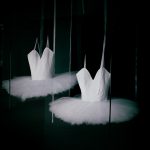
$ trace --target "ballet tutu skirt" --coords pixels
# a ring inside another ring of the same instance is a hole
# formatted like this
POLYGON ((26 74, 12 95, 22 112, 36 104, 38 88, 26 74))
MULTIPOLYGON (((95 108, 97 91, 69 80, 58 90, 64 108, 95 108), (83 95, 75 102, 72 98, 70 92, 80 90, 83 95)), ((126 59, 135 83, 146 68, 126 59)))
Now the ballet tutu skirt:
POLYGON ((81 124, 106 124, 110 121, 112 122, 110 123, 119 123, 131 120, 132 119, 137 115, 139 111, 137 103, 131 100, 122 98, 112 98, 111 101, 111 105, 109 100, 97 101, 93 102, 85 101, 81 100, 81 98, 78 98, 64 97, 49 103, 49 111, 51 111, 55 116, 55 117, 60 119, 64 121, 73 125, 74 124, 80 125, 81 124), (112 120, 109 120, 109 116, 111 119, 112 120))
POLYGON ((24 101, 28 98, 46 96, 50 94, 57 94, 65 91, 70 89, 71 88, 77 83, 75 73, 73 72, 71 73, 63 73, 54 77, 44 80, 33 80, 32 81, 31 76, 27 76, 17 77, 10 80, 4 80, 2 83, 2 87, 11 95, 16 97, 21 98, 22 101, 24 101))

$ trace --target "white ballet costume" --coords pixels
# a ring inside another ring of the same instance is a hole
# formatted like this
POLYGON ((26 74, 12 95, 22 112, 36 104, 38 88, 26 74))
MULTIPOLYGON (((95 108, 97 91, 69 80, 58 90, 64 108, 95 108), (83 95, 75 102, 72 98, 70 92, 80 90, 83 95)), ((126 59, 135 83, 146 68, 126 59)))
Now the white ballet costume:
POLYGON ((52 71, 54 66, 53 65, 53 59, 54 55, 55 55, 53 51, 49 49, 48 45, 48 41, 47 40, 47 45, 43 52, 41 59, 39 53, 35 50, 36 44, 33 50, 29 53, 27 57, 28 57, 29 67, 30 65, 31 76, 27 76, 17 77, 10 80, 4 80, 2 85, 5 90, 10 94, 13 96, 15 96, 21 98, 22 101, 24 101, 28 98, 46 96, 50 94, 57 94, 65 91, 68 90, 73 87, 76 83, 76 77, 74 72, 67 73, 63 73, 58 75, 52 76, 53 72, 52 71), (9 87, 10 85, 10 89, 9 87))
POLYGON ((139 110, 138 107, 137 103, 131 100, 122 98, 111 98, 111 104, 110 106, 110 101, 108 98, 108 92, 110 84, 110 80, 111 76, 109 72, 105 69, 103 65, 104 63, 104 50, 103 53, 101 65, 93 80, 89 72, 85 67, 83 68, 76 74, 78 83, 81 91, 81 97, 77 98, 73 97, 64 97, 49 103, 49 111, 51 111, 55 116, 55 117, 60 119, 68 123, 73 124, 79 125, 82 124, 106 124, 110 122, 113 123, 118 123, 131 120, 133 118, 137 115, 139 110))

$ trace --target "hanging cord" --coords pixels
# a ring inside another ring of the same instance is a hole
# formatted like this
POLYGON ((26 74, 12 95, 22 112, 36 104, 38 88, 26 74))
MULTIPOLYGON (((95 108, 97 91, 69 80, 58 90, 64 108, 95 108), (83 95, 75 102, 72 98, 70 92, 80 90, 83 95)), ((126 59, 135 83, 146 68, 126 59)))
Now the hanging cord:
POLYGON ((83 16, 85 13, 85 11, 84 0, 82 0, 82 10, 83 16))
MULTIPOLYGON (((53 51, 55 55, 55 50, 56 46, 55 47, 56 41, 56 0, 54 0, 54 18, 53 22, 54 20, 53 27, 53 51)), ((55 60, 55 56, 54 57, 54 62, 55 60)), ((55 74, 55 69, 54 72, 55 74)))
MULTIPOLYGON (((83 23, 85 23, 85 4, 84 0, 82 0, 82 5, 81 3, 82 7, 81 5, 82 9, 81 7, 82 11, 83 19, 83 23)), ((85 51, 84 62, 84 68, 86 68, 86 53, 85 51)))
MULTIPOLYGON (((110 76, 110 85, 109 89, 110 87, 109 92, 109 111, 108 126, 108 142, 109 142, 108 146, 112 145, 111 144, 111 110, 112 112, 111 105, 112 104, 111 101, 112 101, 111 94, 111 81, 112 83, 111 78, 110 76)), ((107 28, 107 0, 104 0, 104 40, 106 44, 106 40, 107 28)), ((112 65, 112 56, 111 54, 110 63, 110 74, 112 77, 111 73, 112 65)))
POLYGON ((85 54, 84 61, 84 68, 86 68, 86 56, 85 54))
MULTIPOLYGON (((111 77, 110 79, 110 86, 109 95, 110 99, 109 108, 109 127, 111 127, 111 77)), ((111 76, 112 63, 112 56, 110 59, 110 74, 111 76)), ((110 131, 110 128, 109 129, 110 131)))
POLYGON ((34 46, 34 50, 38 51, 38 52, 41 57, 40 52, 40 46, 38 42, 38 38, 36 38, 36 41, 34 46))
POLYGON ((100 68, 103 67, 104 67, 104 57, 106 45, 106 33, 104 33, 103 48, 102 53, 102 57, 101 61, 100 68))
POLYGON ((50 47, 49 44, 49 37, 47 35, 47 39, 46 46, 48 49, 50 47))
POLYGON ((12 74, 11 61, 12 63, 11 50, 9 53, 9 106, 8 106, 10 111, 11 108, 11 72, 12 74))
MULTIPOLYGON (((53 53, 54 51, 53 60, 53 75, 55 75, 55 51, 56 45, 55 47, 56 41, 56 0, 54 0, 54 17, 53 30, 53 53)), ((56 95, 52 94, 52 103, 55 99, 55 96, 56 95)), ((51 121, 53 124, 54 120, 54 116, 52 112, 52 119, 51 121)))
MULTIPOLYGON (((72 8, 73 4, 72 6, 72 0, 71 0, 70 5, 70 42, 69 46, 70 44, 69 58, 69 73, 71 73, 71 69, 72 55, 72 8)), ((71 90, 70 88, 69 91, 69 95, 70 97, 71 90)), ((71 80, 71 79, 70 78, 70 80, 71 80)))
POLYGON ((137 59, 138 53, 137 47, 136 46, 135 53, 135 92, 134 90, 135 94, 135 99, 137 102, 137 95, 138 91, 137 93, 138 89, 138 85, 137 87, 138 83, 138 81, 137 78, 138 80, 137 74, 138 70, 137 72, 138 62, 137 64, 138 60, 138 57, 137 59))
POLYGON ((43 44, 44 30, 44 1, 42 1, 42 2, 41 6, 42 4, 41 11, 41 15, 40 28, 40 43, 39 54, 41 57, 42 53, 43 44))
POLYGON ((38 47, 38 50, 40 54, 40 47, 39 43, 37 43, 38 47))
POLYGON ((104 62, 105 64, 104 60, 104 56, 106 47, 106 42, 107 28, 107 0, 104 0, 104 33, 103 46, 102 57, 101 62, 101 66, 99 67, 104 67, 104 62))
POLYGON ((34 51, 36 49, 37 41, 38 43, 38 38, 36 38, 35 44, 34 47, 34 51))
MULTIPOLYGON (((105 66, 104 65, 104 51, 106 47, 106 42, 107 28, 107 0, 104 0, 104 37, 103 50, 101 63, 101 67, 105 66)), ((108 133, 109 143, 111 140, 110 141, 111 131, 111 77, 110 80, 110 91, 109 95, 110 93, 109 98, 109 113, 108 124, 109 122, 108 127, 108 133)), ((111 74, 111 69, 112 61, 112 57, 110 60, 110 76, 111 74)))
MULTIPOLYGON (((109 95, 109 118, 108 131, 108 149, 111 149, 111 114, 112 108, 111 110, 112 106, 111 108, 112 103, 112 99, 111 95, 112 89, 111 87, 112 83, 111 77, 110 78, 110 82, 109 95)), ((110 74, 111 76, 112 69, 112 57, 111 55, 110 62, 110 74)))
POLYGON ((137 47, 138 43, 138 38, 137 40, 138 36, 137 33, 138 35, 138 28, 136 25, 136 41, 135 45, 136 43, 135 56, 135 79, 134 77, 135 83, 135 92, 134 90, 135 94, 134 92, 135 96, 135 100, 137 101, 138 85, 138 47, 137 49, 138 45, 137 47))

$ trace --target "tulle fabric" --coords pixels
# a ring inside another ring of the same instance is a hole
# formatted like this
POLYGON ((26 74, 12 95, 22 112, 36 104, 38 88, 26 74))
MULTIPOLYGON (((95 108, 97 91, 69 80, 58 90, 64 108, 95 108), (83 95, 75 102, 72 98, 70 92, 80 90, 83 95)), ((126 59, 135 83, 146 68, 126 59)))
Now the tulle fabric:
POLYGON ((28 98, 44 96, 46 96, 50 94, 57 94, 65 91, 70 89, 71 88, 77 83, 75 73, 73 72, 71 73, 64 73, 60 75, 55 76, 55 77, 44 80, 32 80, 30 76, 26 76, 18 77, 15 78, 10 80, 11 81, 7 80, 3 81, 2 85, 5 90, 10 94, 13 96, 15 96, 21 98, 22 101, 24 101, 28 98))
POLYGON ((78 98, 64 97, 49 103, 49 111, 51 111, 55 116, 56 117, 62 120, 71 124, 77 124, 79 125, 84 123, 87 124, 107 124, 109 121, 109 115, 111 115, 111 122, 116 123, 118 123, 128 121, 135 117, 138 113, 139 111, 137 103, 134 102, 130 100, 121 98, 113 98, 111 101, 111 110, 110 107, 110 101, 108 100, 99 101, 91 102, 81 100, 81 98, 78 98))

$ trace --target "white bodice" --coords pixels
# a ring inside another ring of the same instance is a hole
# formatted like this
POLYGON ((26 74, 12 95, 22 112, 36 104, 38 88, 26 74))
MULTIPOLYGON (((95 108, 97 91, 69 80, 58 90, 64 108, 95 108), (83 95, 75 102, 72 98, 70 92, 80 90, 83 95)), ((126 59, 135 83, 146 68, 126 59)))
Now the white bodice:
POLYGON ((30 52, 27 57, 28 57, 28 60, 30 68, 32 80, 43 80, 48 79, 52 76, 52 72, 50 71, 52 71, 53 57, 54 54, 47 46, 44 50, 42 55, 40 59, 40 55, 39 54, 35 49, 30 52))
POLYGON ((110 83, 110 74, 104 67, 100 67, 100 68, 97 72, 93 80, 89 72, 86 68, 83 68, 76 74, 77 78, 81 91, 81 99, 84 101, 92 101, 90 102, 97 101, 106 100, 108 95, 108 91, 110 83))

